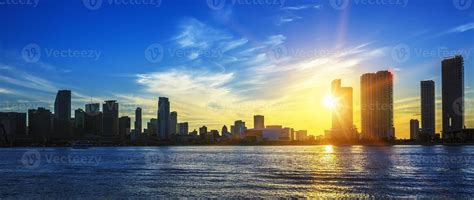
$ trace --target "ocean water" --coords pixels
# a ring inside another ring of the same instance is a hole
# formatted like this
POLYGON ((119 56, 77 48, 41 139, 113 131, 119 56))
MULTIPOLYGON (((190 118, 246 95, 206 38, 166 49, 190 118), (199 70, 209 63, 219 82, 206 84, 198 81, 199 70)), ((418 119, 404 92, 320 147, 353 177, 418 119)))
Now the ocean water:
POLYGON ((474 197, 474 146, 387 146, 379 147, 357 146, 187 146, 183 147, 96 147, 88 149, 54 148, 0 148, 0 199, 32 199, 47 198, 60 199, 71 198, 75 199, 160 198, 164 197, 213 198, 293 197, 302 198, 328 197, 343 198, 359 197, 364 198, 385 198, 394 197, 417 198, 451 198, 474 197))

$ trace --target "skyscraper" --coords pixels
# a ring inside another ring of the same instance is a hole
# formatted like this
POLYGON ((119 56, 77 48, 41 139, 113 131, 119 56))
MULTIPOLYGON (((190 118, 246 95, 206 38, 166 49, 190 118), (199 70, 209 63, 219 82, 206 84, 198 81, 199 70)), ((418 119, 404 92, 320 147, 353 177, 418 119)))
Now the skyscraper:
POLYGON ((137 107, 135 111, 135 121, 134 125, 135 129, 135 133, 140 134, 141 134, 142 130, 142 109, 139 107, 137 107))
POLYGON ((207 131, 207 127, 205 126, 203 126, 199 128, 199 135, 201 139, 205 139, 206 137, 207 131))
POLYGON ((464 64, 463 57, 459 55, 451 58, 444 59, 442 62, 442 126, 443 137, 444 139, 449 132, 458 131, 464 128, 464 64))
POLYGON ((49 139, 53 130, 52 127, 52 114, 49 110, 39 107, 41 108, 36 109, 32 109, 28 110, 28 131, 30 136, 34 139, 39 142, 43 142, 49 139))
POLYGON ((56 96, 54 106, 54 138, 59 139, 70 139, 72 135, 71 132, 71 121, 70 123, 71 117, 71 91, 69 90, 59 90, 56 96))
POLYGON ((242 139, 244 138, 244 133, 246 130, 247 129, 245 125, 245 122, 241 120, 238 120, 234 122, 234 129, 235 129, 233 134, 235 134, 234 137, 242 139))
POLYGON ((435 114, 436 116, 435 109, 435 82, 431 80, 426 80, 428 81, 421 81, 421 133, 429 137, 427 138, 432 138, 435 134, 435 114))
POLYGON ((76 109, 74 113, 74 138, 81 138, 84 136, 85 124, 85 118, 86 114, 83 109, 78 108, 80 109, 76 109))
POLYGON ((119 119, 118 115, 119 111, 119 107, 118 103, 114 100, 107 100, 103 105, 103 135, 106 136, 118 136, 119 134, 118 130, 119 126, 119 119))
POLYGON ((158 107, 158 121, 159 121, 158 125, 159 129, 157 135, 159 140, 169 140, 170 138, 170 126, 169 128, 170 122, 170 106, 169 99, 165 97, 161 97, 159 98, 158 107))
POLYGON ((356 135, 353 128, 353 91, 352 87, 341 87, 341 79, 337 79, 332 82, 332 95, 336 102, 335 107, 332 112, 332 123, 331 138, 337 140, 344 140, 349 141, 354 140, 356 135))
POLYGON ((177 117, 178 113, 175 111, 174 111, 170 113, 170 124, 169 126, 170 130, 170 134, 172 135, 176 135, 177 133, 177 117))
POLYGON ((129 136, 130 135, 131 121, 130 117, 126 116, 123 116, 119 118, 119 131, 120 139, 123 140, 129 136))
POLYGON ((259 115, 255 115, 254 118, 254 128, 257 129, 261 129, 265 128, 264 117, 265 116, 259 115))
POLYGON ((376 73, 368 73, 361 76, 361 111, 362 137, 367 140, 391 140, 395 138, 395 130, 393 124, 393 74, 388 71, 380 71, 376 73))
POLYGON ((0 112, 0 124, 4 126, 6 132, 5 134, 9 136, 22 136, 26 135, 26 113, 8 112, 0 112))
POLYGON ((187 135, 189 131, 188 122, 181 122, 183 123, 179 123, 179 134, 182 135, 187 135))
POLYGON ((410 139, 413 140, 418 140, 419 138, 418 136, 420 128, 419 127, 419 121, 415 119, 411 119, 410 122, 410 139))

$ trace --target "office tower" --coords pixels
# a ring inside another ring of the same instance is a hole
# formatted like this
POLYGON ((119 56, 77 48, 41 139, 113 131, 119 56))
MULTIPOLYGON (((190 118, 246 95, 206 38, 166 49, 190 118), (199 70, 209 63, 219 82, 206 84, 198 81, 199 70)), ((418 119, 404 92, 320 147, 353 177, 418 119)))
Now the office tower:
POLYGON ((332 83, 331 93, 336 102, 335 107, 332 112, 332 129, 331 131, 332 139, 350 141, 355 139, 355 136, 353 126, 353 91, 352 87, 341 87, 341 80, 336 78, 332 83))
POLYGON ((85 112, 89 114, 99 113, 100 111, 100 103, 89 103, 91 104, 86 104, 85 107, 85 112))
POLYGON ((158 106, 158 118, 159 122, 158 125, 159 129, 157 135, 159 140, 169 140, 170 128, 169 126, 170 122, 170 104, 168 98, 164 97, 160 97, 159 99, 158 106))
POLYGON ((28 131, 30 136, 34 139, 39 142, 44 142, 49 139, 52 133, 53 114, 49 110, 39 107, 41 108, 36 109, 32 109, 28 110, 28 131))
POLYGON ((131 125, 131 121, 130 117, 126 116, 123 116, 119 118, 119 135, 121 140, 123 140, 129 136, 130 135, 131 125))
POLYGON ((222 136, 224 136, 228 134, 229 134, 229 133, 228 129, 226 125, 225 124, 222 128, 221 132, 222 134, 222 136))
POLYGON ((178 116, 177 112, 174 111, 170 113, 170 125, 169 123, 170 133, 172 135, 176 135, 177 133, 177 114, 178 116))
POLYGON ((25 136, 26 134, 26 113, 8 112, 0 112, 0 124, 3 125, 3 126, 5 130, 5 134, 9 136, 25 136))
POLYGON ((232 136, 236 135, 235 130, 235 126, 233 125, 230 126, 231 134, 232 135, 234 135, 232 136))
POLYGON ((265 128, 264 117, 265 116, 259 115, 255 115, 254 118, 254 128, 257 129, 261 129, 265 128))
POLYGON ((187 135, 189 131, 188 122, 183 122, 178 124, 179 130, 179 134, 182 135, 187 135))
POLYGON ((67 90, 59 90, 57 93, 55 100, 54 107, 54 138, 57 139, 70 139, 72 135, 71 132, 71 122, 70 124, 71 116, 71 91, 67 90))
POLYGON ((148 136, 149 135, 156 135, 156 134, 158 131, 158 127, 159 127, 158 123, 159 123, 157 119, 153 118, 147 123, 148 136))
POLYGON ((393 124, 393 74, 388 71, 380 71, 376 73, 368 73, 361 76, 361 111, 362 137, 367 140, 393 140, 395 137, 395 130, 393 124))
POLYGON ((103 112, 103 135, 106 136, 118 136, 119 134, 118 130, 119 126, 119 119, 118 115, 119 111, 119 107, 118 103, 114 100, 109 100, 104 103, 102 108, 103 112))
POLYGON ((135 133, 140 134, 141 134, 142 130, 142 109, 139 107, 137 107, 135 111, 135 121, 134 125, 135 129, 135 133))
POLYGON ((300 141, 304 141, 308 140, 307 133, 307 131, 305 130, 298 130, 300 131, 296 131, 295 134, 295 140, 300 141))
POLYGON ((430 138, 434 137, 435 133, 435 114, 436 116, 435 109, 435 82, 431 80, 426 80, 428 81, 421 81, 421 133, 430 138))
POLYGON ((93 104, 86 104, 85 108, 86 108, 85 112, 84 125, 84 134, 87 135, 92 135, 96 136, 103 135, 103 114, 104 113, 100 112, 100 105, 99 103, 95 103, 93 104))
POLYGON ((238 120, 234 122, 234 137, 237 137, 241 139, 245 138, 244 135, 244 133, 246 130, 247 129, 245 125, 245 121, 244 123, 242 120, 238 120))
POLYGON ((85 136, 84 134, 85 128, 85 118, 86 114, 85 111, 79 108, 80 109, 76 109, 74 113, 74 138, 81 138, 85 136))
POLYGON ((203 126, 199 128, 199 135, 201 139, 205 139, 207 132, 207 127, 205 126, 203 126))
POLYGON ((410 140, 419 140, 419 137, 418 136, 420 128, 419 127, 419 121, 415 119, 411 119, 410 122, 410 140))
POLYGON ((458 131, 464 128, 464 62, 462 56, 457 55, 457 56, 450 58, 442 60, 442 128, 443 138, 445 138, 447 134, 454 131, 458 131))

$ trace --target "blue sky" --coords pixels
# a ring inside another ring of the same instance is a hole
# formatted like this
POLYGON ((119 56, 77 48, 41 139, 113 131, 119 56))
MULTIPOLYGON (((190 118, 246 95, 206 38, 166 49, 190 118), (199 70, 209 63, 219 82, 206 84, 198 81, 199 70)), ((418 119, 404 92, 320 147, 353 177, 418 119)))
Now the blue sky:
POLYGON ((61 1, 57 0, 31 0, 29 5, 15 5, 8 3, 0 4, 0 39, 0 96, 3 110, 23 111, 39 106, 51 107, 57 89, 69 89, 73 91, 73 108, 79 108, 91 100, 98 102, 108 99, 117 99, 121 105, 121 115, 133 116, 132 111, 137 105, 144 108, 145 119, 156 116, 158 96, 170 96, 172 110, 178 110, 180 121, 189 121, 191 130, 202 125, 217 129, 238 119, 244 119, 251 128, 253 114, 265 114, 267 124, 281 124, 299 129, 306 129, 315 136, 330 128, 329 110, 320 103, 329 90, 331 79, 343 78, 343 85, 354 87, 355 124, 360 127, 359 77, 363 73, 389 69, 396 73, 395 90, 395 121, 398 137, 407 137, 409 118, 419 118, 419 80, 434 79, 440 95, 440 63, 443 57, 461 53, 465 57, 467 125, 473 126, 473 78, 474 4, 460 4, 458 0, 399 0, 395 1, 355 0, 343 0, 341 5, 331 0, 274 1, 164 0, 136 0, 98 1, 102 4, 93 4, 94 0, 61 1))

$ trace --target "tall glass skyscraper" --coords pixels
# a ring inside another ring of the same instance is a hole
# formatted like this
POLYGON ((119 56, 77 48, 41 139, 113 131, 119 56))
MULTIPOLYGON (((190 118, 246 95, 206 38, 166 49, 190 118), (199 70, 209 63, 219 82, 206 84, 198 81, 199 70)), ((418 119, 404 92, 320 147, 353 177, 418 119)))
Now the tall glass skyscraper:
POLYGON ((170 123, 170 103, 168 98, 164 97, 160 97, 158 103, 158 115, 157 113, 158 119, 158 131, 157 135, 159 140, 169 140, 170 138, 170 127, 169 129, 170 123))
POLYGON ((421 81, 421 126, 422 134, 432 137, 435 135, 435 114, 436 116, 435 109, 435 82, 431 80, 426 80, 428 81, 421 81))
POLYGON ((451 58, 444 59, 442 62, 442 126, 443 137, 444 139, 449 132, 458 131, 464 128, 464 64, 463 57, 459 55, 451 58))

